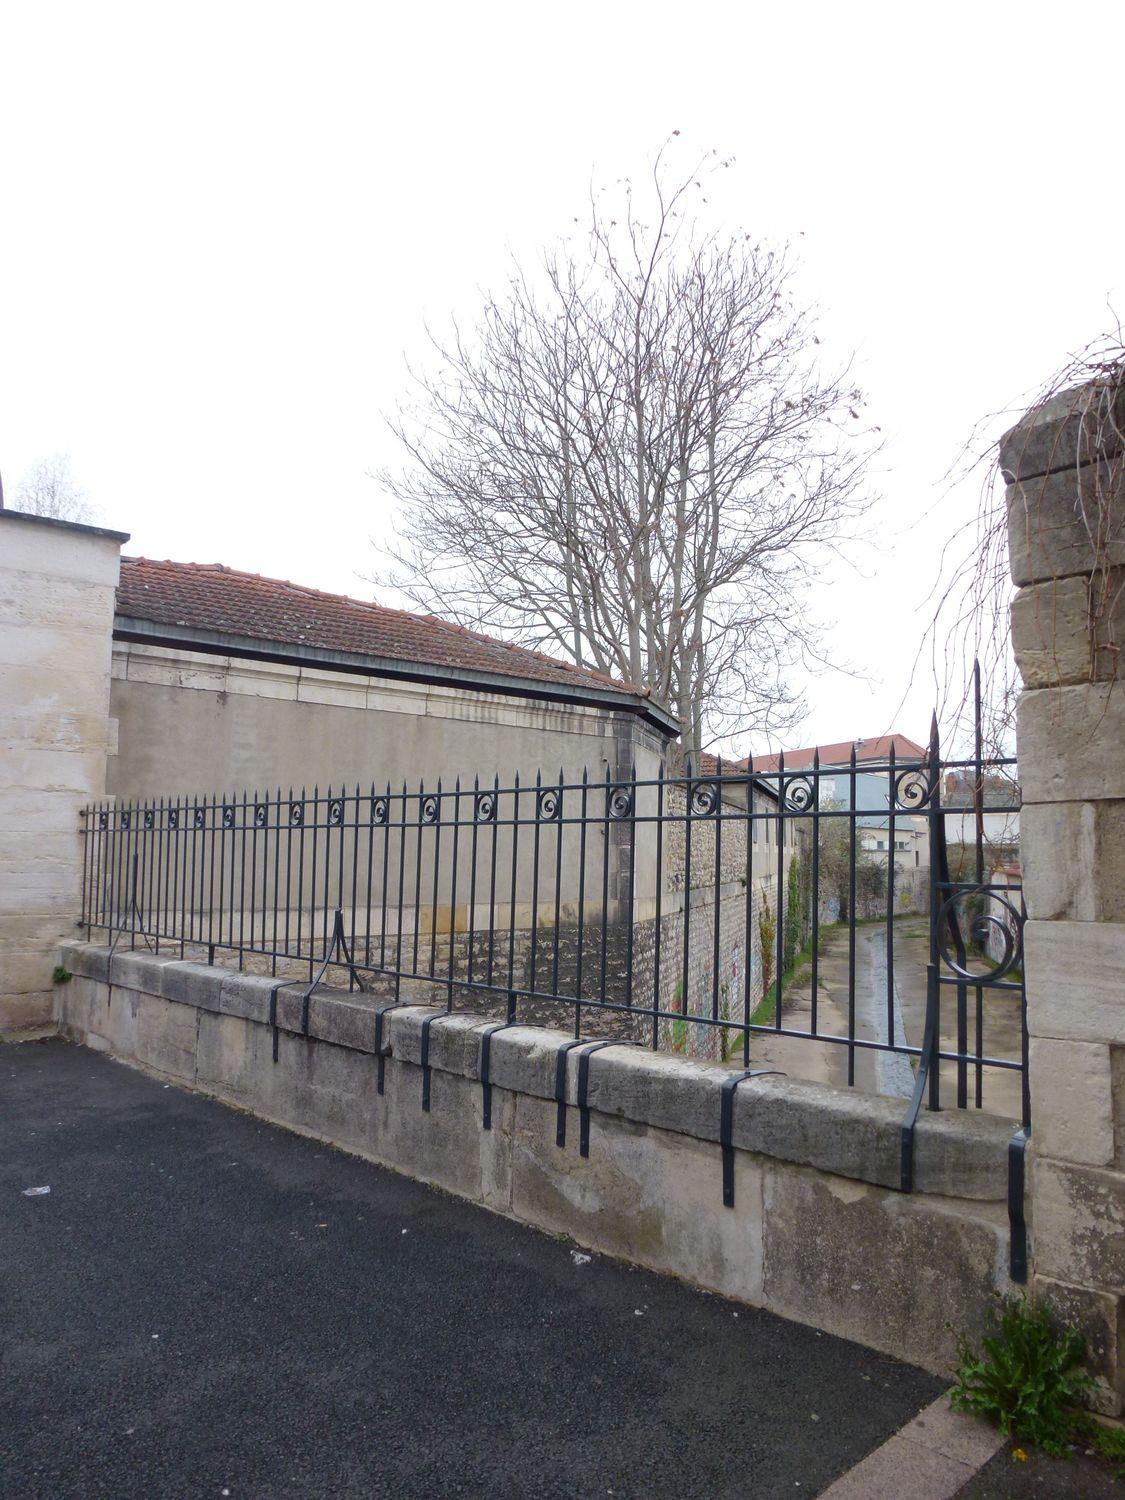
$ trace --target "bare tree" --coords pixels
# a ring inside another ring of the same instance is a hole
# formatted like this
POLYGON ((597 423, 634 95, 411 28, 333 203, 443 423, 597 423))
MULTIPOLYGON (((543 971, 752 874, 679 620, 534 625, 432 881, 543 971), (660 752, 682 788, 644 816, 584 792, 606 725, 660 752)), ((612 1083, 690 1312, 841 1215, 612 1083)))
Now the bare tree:
POLYGON ((504 294, 488 297, 476 329, 433 342, 435 368, 415 377, 416 395, 392 424, 410 456, 404 472, 381 476, 404 509, 390 582, 422 607, 640 685, 677 712, 692 752, 708 737, 788 727, 803 711, 789 679, 798 661, 822 660, 813 597, 822 562, 852 533, 867 503, 862 480, 873 442, 861 429, 860 395, 845 374, 820 375, 811 316, 792 305, 789 256, 739 236, 703 233, 692 209, 702 190, 700 172, 673 181, 662 152, 653 166, 648 217, 628 184, 593 198, 588 240, 550 250, 532 274, 516 265, 504 294))
POLYGON ((57 453, 41 460, 20 479, 14 493, 14 508, 23 512, 55 519, 82 523, 90 521, 93 514, 84 491, 78 485, 71 474, 69 456, 64 453, 57 453))

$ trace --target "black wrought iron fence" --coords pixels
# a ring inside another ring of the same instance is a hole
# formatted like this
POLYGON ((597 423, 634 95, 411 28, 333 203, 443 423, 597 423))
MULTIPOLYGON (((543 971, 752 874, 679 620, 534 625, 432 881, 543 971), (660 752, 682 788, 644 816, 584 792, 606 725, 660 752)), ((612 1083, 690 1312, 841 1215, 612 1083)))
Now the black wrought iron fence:
POLYGON ((1023 917, 1018 871, 989 822, 1016 822, 1011 761, 941 760, 935 731, 925 759, 850 762, 755 772, 719 763, 707 774, 536 779, 532 784, 371 785, 180 797, 91 806, 85 813, 84 925, 120 941, 213 956, 311 980, 338 962, 354 987, 424 980, 443 987, 446 1008, 501 1005, 508 1015, 749 1067, 763 1053, 793 1070, 794 1048, 813 1043, 839 1058, 839 1081, 919 1096, 924 1082, 932 1108, 951 1087, 958 1107, 991 1105, 989 1078, 1013 1077, 1019 1096, 1001 1105, 1028 1123, 1021 933, 1023 917), (864 1065, 884 1053, 899 1058, 897 1078, 864 1065))

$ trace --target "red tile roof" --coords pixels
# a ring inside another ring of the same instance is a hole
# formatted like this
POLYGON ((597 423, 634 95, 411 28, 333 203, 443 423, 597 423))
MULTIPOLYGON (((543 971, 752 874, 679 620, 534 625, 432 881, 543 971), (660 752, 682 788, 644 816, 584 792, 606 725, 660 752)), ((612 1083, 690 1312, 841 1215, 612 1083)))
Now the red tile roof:
MULTIPOLYGON (((785 770, 806 769, 812 765, 814 752, 819 751, 820 766, 836 766, 849 764, 854 742, 857 764, 888 761, 893 743, 896 760, 924 760, 927 750, 902 734, 894 733, 865 740, 838 742, 784 752, 785 770)), ((778 754, 766 754, 752 757, 752 769, 761 772, 775 772, 778 768, 778 754)))
POLYGON ((116 604, 118 617, 261 641, 298 646, 304 651, 348 652, 422 668, 429 666, 491 676, 509 677, 609 694, 647 698, 647 692, 605 676, 475 632, 431 615, 419 615, 213 564, 182 563, 123 557, 116 604))

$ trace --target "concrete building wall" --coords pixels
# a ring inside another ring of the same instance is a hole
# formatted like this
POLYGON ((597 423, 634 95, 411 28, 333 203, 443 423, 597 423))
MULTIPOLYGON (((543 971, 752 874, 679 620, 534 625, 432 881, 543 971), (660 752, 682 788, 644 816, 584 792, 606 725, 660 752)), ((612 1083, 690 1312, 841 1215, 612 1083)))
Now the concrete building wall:
POLYGON ((401 789, 404 779, 414 791, 422 779, 431 790, 440 776, 448 789, 459 774, 467 787, 478 774, 485 785, 498 773, 501 786, 510 786, 517 771, 526 784, 539 770, 553 780, 561 767, 567 780, 579 780, 585 767, 595 782, 635 764, 640 778, 656 774, 663 752, 663 737, 632 714, 443 686, 439 686, 120 642, 113 651, 112 713, 119 723, 118 748, 108 767, 109 792, 125 799, 227 791, 353 786, 401 789))
POLYGON ((50 1023, 54 1001, 51 978, 58 941, 74 934, 81 911, 82 851, 79 811, 89 801, 104 794, 107 751, 112 747, 109 708, 111 633, 122 534, 0 510, 0 1031, 34 1028, 50 1023))
POLYGON ((1125 691, 1118 677, 1117 653, 1104 647, 1125 637, 1125 441, 1125 394, 1104 384, 1065 393, 1028 414, 1001 444, 1001 466, 1008 481, 1009 543, 1013 579, 1020 588, 1012 608, 1013 648, 1026 687, 1019 701, 1017 741, 1022 795, 1020 858, 1028 913, 1025 946, 1032 1105, 1031 1244, 1034 1289, 1082 1328, 1099 1385, 1098 1405, 1108 1413, 1120 1412, 1125 1391, 1125 773, 1125 691))

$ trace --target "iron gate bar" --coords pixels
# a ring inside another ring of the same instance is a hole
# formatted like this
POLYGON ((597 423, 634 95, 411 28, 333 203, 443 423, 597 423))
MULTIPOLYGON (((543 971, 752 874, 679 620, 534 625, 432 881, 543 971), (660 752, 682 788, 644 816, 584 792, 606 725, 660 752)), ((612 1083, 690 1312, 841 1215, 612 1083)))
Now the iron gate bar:
POLYGON ((905 1193, 913 1192, 914 1174, 914 1131, 922 1100, 929 1086, 931 1096, 930 1109, 938 1109, 933 1080, 938 1071, 940 1054, 935 1049, 938 1036, 938 986, 936 968, 931 963, 927 970, 927 1000, 924 1039, 913 1093, 901 1126, 900 1137, 900 1190, 905 1193))
POLYGON ((1030 1126, 1021 1126, 1013 1135, 1008 1148, 1008 1210, 1010 1234, 1009 1269, 1012 1281, 1021 1285, 1026 1284, 1028 1277, 1028 1252, 1025 1202, 1026 1150, 1031 1133, 1030 1126))
POLYGON ((269 1024, 272 1034, 272 1060, 275 1065, 278 1061, 279 1055, 279 1029, 277 1020, 278 996, 281 989, 285 987, 286 981, 279 981, 271 987, 269 1006, 269 1024))
POLYGON ((735 1199, 734 1180, 733 1112, 734 1096, 739 1085, 748 1078, 772 1075, 784 1076, 779 1069, 749 1069, 733 1074, 724 1081, 721 1088, 720 1111, 720 1142, 722 1158, 722 1185, 724 1207, 733 1208, 735 1199))
MULTIPOLYGON (((733 1033, 741 1035, 743 1069, 749 1072, 756 1035, 843 1046, 853 1082, 865 1053, 892 1052, 916 1064, 922 1092, 904 1122, 902 1182, 912 1182, 912 1128, 924 1100, 939 1106, 943 1066, 955 1073, 959 1106, 985 1104, 984 1078, 1014 1070, 1020 1077, 1020 1116, 1030 1123, 1023 974, 1012 975, 1023 917, 1018 877, 984 862, 984 814, 1015 811, 1015 798, 993 796, 1008 759, 984 761, 979 720, 970 758, 941 760, 935 724, 924 756, 906 760, 892 742, 885 761, 862 761, 849 749, 844 767, 829 768, 842 789, 856 783, 847 807, 821 804, 824 772, 817 752, 808 771, 778 759, 776 771, 698 771, 638 777, 635 766, 607 768, 604 782, 537 776, 533 784, 445 786, 362 791, 332 782, 325 794, 282 788, 94 805, 84 811, 83 925, 106 932, 111 949, 174 946, 185 959, 199 943, 211 958, 247 966, 249 955, 263 954, 280 988, 295 964, 308 966, 301 1021, 307 1035, 313 994, 333 961, 347 964, 349 990, 376 973, 394 981, 396 1005, 404 978, 444 985, 447 1015, 463 995, 571 1007, 576 1048, 593 1010, 624 1017, 643 1007, 645 1044, 729 1057, 733 1033), (917 830, 930 829, 931 979, 927 977, 928 1034, 915 1046, 895 1006, 895 908, 907 882, 895 860, 896 833, 911 820, 917 830), (842 864, 843 892, 856 893, 841 950, 847 952, 845 1025, 821 1030, 822 838, 839 817, 852 838, 842 864), (802 937, 811 939, 811 1017, 807 1028, 786 1015, 785 961, 791 902, 786 857, 799 848, 812 899, 802 895, 802 937), (872 1030, 858 995, 856 922, 861 901, 874 905, 887 955, 886 996, 877 995, 872 1030), (869 771, 883 778, 887 840, 885 882, 875 894, 857 888, 858 835, 873 805, 866 786, 869 771), (986 1055, 984 998, 1020 1004, 1019 1056, 986 1055), (761 1022, 752 1019, 760 981, 754 920, 763 893, 777 916, 770 947, 776 984, 761 1022), (946 818, 957 835, 972 881, 950 879, 946 818), (730 883, 742 865, 746 899, 713 903, 703 887, 730 883), (726 1004, 721 969, 736 946, 746 954, 726 1004), (957 990, 951 1040, 942 1041, 942 991, 957 990), (954 772, 956 792, 944 807, 945 775, 954 772), (760 828, 776 846, 755 844, 760 828)), ((565 1096, 558 1134, 565 1143, 565 1096)))

